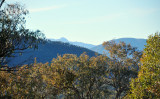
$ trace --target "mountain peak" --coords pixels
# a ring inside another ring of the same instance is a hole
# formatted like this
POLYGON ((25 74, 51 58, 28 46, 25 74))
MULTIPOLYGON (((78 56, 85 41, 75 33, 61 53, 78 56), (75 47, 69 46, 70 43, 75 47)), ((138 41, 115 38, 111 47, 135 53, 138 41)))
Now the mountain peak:
POLYGON ((58 39, 50 39, 48 40, 55 41, 60 41, 65 43, 69 43, 73 45, 79 46, 90 49, 91 48, 95 47, 95 45, 85 43, 81 42, 74 41, 70 41, 64 37, 62 37, 58 39))
POLYGON ((58 38, 58 41, 67 42, 69 42, 68 39, 67 39, 63 37, 62 36, 59 40, 58 38))

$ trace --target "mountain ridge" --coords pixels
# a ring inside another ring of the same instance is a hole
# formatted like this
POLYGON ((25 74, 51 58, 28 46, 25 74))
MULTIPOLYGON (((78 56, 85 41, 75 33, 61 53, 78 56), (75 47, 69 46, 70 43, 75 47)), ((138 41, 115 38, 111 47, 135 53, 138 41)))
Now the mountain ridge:
POLYGON ((24 54, 23 52, 22 55, 17 54, 13 54, 18 57, 13 57, 7 58, 7 61, 9 61, 8 66, 14 66, 28 64, 34 63, 34 60, 35 56, 38 63, 40 62, 44 63, 53 61, 52 60, 52 59, 57 57, 57 55, 71 54, 75 54, 75 55, 79 56, 83 53, 86 52, 86 54, 90 56, 90 57, 95 56, 95 52, 86 48, 81 47, 74 45, 68 44, 70 43, 66 43, 55 41, 48 41, 44 44, 39 44, 39 46, 37 50, 32 49, 28 49, 24 50, 24 54))
POLYGON ((54 41, 58 41, 66 43, 70 43, 70 44, 82 47, 90 49, 91 48, 97 46, 95 45, 86 43, 75 41, 70 41, 66 38, 64 37, 62 37, 58 39, 50 38, 48 38, 49 40, 54 41))
MULTIPOLYGON (((111 41, 116 41, 114 42, 119 43, 121 41, 125 42, 127 44, 131 44, 131 46, 136 47, 138 48, 136 49, 142 50, 146 47, 143 45, 146 45, 146 40, 148 39, 144 39, 132 38, 121 38, 117 39, 109 40, 111 41)), ((99 53, 100 54, 107 53, 107 52, 101 43, 100 45, 98 45, 90 49, 92 50, 99 53)))
MULTIPOLYGON (((47 62, 51 62, 53 58, 55 58, 58 56, 56 55, 71 54, 76 54, 78 56, 84 52, 86 52, 90 57, 95 56, 95 53, 104 54, 104 53, 106 54, 107 52, 102 45, 102 44, 95 46, 89 49, 88 47, 88 49, 81 46, 73 45, 66 39, 64 38, 62 38, 61 41, 54 41, 48 40, 46 44, 40 44, 38 49, 36 50, 30 49, 24 50, 24 53, 22 55, 16 54, 17 57, 15 57, 7 58, 8 62, 9 61, 8 65, 11 66, 21 65, 25 64, 29 64, 34 63, 34 59, 36 56, 37 62, 41 62, 43 63, 47 62)), ((130 42, 131 46, 136 47, 140 50, 142 50, 144 49, 144 45, 146 45, 146 39, 127 38, 126 38, 122 38, 118 39, 114 39, 114 40, 117 44, 119 41, 123 41, 128 44, 129 44, 130 42)), ((86 43, 81 43, 84 44, 86 43)))

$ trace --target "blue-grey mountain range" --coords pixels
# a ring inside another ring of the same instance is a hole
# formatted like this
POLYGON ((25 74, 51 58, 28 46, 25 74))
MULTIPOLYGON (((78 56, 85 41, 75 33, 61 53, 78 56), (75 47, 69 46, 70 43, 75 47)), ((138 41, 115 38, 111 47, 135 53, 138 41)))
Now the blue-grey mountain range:
POLYGON ((48 40, 55 41, 60 41, 66 43, 70 43, 70 44, 82 47, 90 49, 96 46, 92 44, 82 43, 84 42, 79 42, 75 41, 74 43, 74 41, 70 41, 67 39, 63 37, 59 39, 52 39, 54 38, 48 40))
MULTIPOLYGON (((142 39, 130 38, 121 38, 119 39, 113 39, 113 41, 116 41, 114 42, 119 43, 121 41, 125 42, 127 44, 131 44, 131 46, 136 47, 137 47, 137 49, 142 51, 145 47, 144 45, 146 45, 146 39, 142 39)), ((101 45, 103 44, 101 44, 96 46, 92 48, 90 48, 90 49, 101 54, 106 53, 107 53, 103 46, 101 45)))
POLYGON ((35 49, 27 49, 23 51, 25 52, 21 54, 23 55, 15 54, 14 54, 16 57, 7 58, 7 61, 9 61, 8 66, 15 66, 19 65, 28 64, 34 63, 34 60, 35 56, 38 63, 40 62, 44 63, 53 61, 52 60, 52 59, 57 57, 57 55, 61 55, 62 56, 64 54, 74 54, 78 56, 80 56, 83 52, 87 52, 85 53, 90 56, 90 57, 95 56, 95 52, 86 48, 85 48, 78 46, 77 46, 67 43, 55 41, 47 41, 47 42, 43 44, 39 44, 39 45, 38 49, 34 50, 35 49))
MULTIPOLYGON (((62 38, 57 40, 55 39, 50 39, 53 41, 48 41, 44 44, 39 44, 39 48, 36 50, 30 49, 24 50, 24 53, 22 55, 16 54, 16 57, 8 58, 7 61, 9 61, 8 65, 11 66, 21 65, 26 64, 30 64, 34 62, 34 59, 36 56, 37 62, 41 62, 43 63, 47 62, 51 62, 53 58, 55 58, 58 56, 56 55, 71 54, 76 54, 78 56, 84 52, 86 52, 90 57, 95 56, 95 53, 103 54, 103 52, 106 52, 104 48, 101 44, 96 46, 97 45, 88 44, 80 42, 71 42, 68 40, 64 38, 62 38)), ((128 44, 130 43, 132 46, 136 47, 140 50, 143 50, 144 46, 145 44, 146 46, 146 39, 127 38, 126 38, 122 38, 118 39, 113 39, 118 43, 119 41, 123 41, 128 44)))
MULTIPOLYGON (((106 51, 102 45, 103 44, 98 45, 88 44, 81 42, 74 42, 70 41, 63 37, 59 39, 51 39, 49 40, 56 41, 67 42, 68 43, 82 47, 84 47, 96 52, 100 53, 101 54, 106 53, 106 51)), ((140 50, 143 50, 145 46, 143 45, 146 45, 146 39, 142 39, 132 38, 121 38, 117 39, 112 39, 117 43, 119 43, 121 41, 125 42, 126 44, 130 44, 134 47, 136 47, 140 50)))

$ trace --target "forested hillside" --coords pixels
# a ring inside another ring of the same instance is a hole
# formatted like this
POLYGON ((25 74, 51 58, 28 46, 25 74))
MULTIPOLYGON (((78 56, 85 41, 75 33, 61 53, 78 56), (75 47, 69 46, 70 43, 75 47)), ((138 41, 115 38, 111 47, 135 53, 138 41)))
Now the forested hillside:
POLYGON ((38 59, 37 60, 37 62, 43 62, 41 63, 49 62, 54 58, 58 57, 57 56, 57 55, 70 54, 74 54, 78 56, 85 52, 87 52, 85 53, 91 57, 96 55, 95 54, 96 52, 90 50, 85 48, 69 44, 70 43, 66 43, 55 41, 46 41, 45 43, 41 44, 40 43, 38 49, 34 50, 35 49, 28 49, 24 50, 24 51, 21 56, 19 53, 13 55, 16 57, 13 57, 7 58, 8 64, 9 66, 13 66, 26 64, 30 64, 34 62, 34 58, 38 59))
MULTIPOLYGON (((29 12, 24 6, 18 3, 9 3, 5 0, 1 0, 0 3, 0 99, 160 99, 160 33, 158 32, 149 36, 147 40, 145 39, 122 38, 104 42, 99 46, 93 49, 94 51, 78 46, 69 44, 70 43, 63 43, 69 41, 62 37, 63 42, 62 42, 46 40, 45 34, 38 30, 26 29, 26 16, 29 12), (102 53, 103 50, 108 53, 102 53), (95 53, 95 51, 96 51, 102 54, 95 53)), ((72 22, 67 25, 68 21, 63 23, 63 27, 59 22, 55 24, 61 27, 53 29, 63 30, 69 25, 70 28, 77 31, 80 24, 84 25, 78 29, 85 29, 88 24, 96 22, 107 22, 120 19, 121 14, 115 15, 105 16, 85 21, 72 22), (70 24, 75 24, 76 22, 77 26, 70 24)), ((55 9, 62 8, 65 6, 56 6, 37 9, 31 9, 32 13, 44 11, 46 12, 55 9)), ((96 29, 98 33, 103 31, 99 23, 96 29)), ((84 34, 83 37, 91 37, 91 35, 84 34)), ((78 43, 87 46, 95 46, 82 43, 78 43)), ((115 29, 116 24, 110 24, 115 29)), ((102 6, 98 6, 99 0, 96 4, 97 8, 102 6)), ((95 31, 91 25, 92 32, 91 33, 95 31)), ((89 5, 94 6, 89 1, 89 5)), ((67 13, 65 18, 68 20, 67 13)), ((69 14, 73 16, 73 12, 69 14)), ((94 9, 94 14, 97 14, 94 9)), ((48 16, 44 21, 47 21, 48 16)), ((75 0, 73 4, 76 5, 75 0)), ((36 24, 37 26, 43 24, 36 24)), ((120 28, 123 30, 124 26, 120 28)), ((79 10, 83 12, 85 10, 79 10)), ((143 13, 143 10, 139 11, 143 13)), ((86 14, 92 14, 87 12, 86 14)), ((75 38, 78 35, 74 35, 75 38)), ((45 15, 40 14, 44 17, 45 15)), ((49 25, 44 24, 48 27, 49 25)), ((130 4, 132 3, 124 2, 130 4)), ((77 12, 81 14, 78 10, 77 12)), ((95 40, 99 38, 94 38, 95 40)), ((52 15, 50 14, 45 16, 52 15)), ((103 15, 104 11, 102 11, 103 15)), ((90 32, 88 31, 84 33, 90 32)))

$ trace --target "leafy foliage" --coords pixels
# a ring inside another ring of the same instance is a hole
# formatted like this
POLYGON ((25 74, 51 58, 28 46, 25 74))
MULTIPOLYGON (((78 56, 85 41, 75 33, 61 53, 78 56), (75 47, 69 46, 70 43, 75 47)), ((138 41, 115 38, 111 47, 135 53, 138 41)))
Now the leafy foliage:
POLYGON ((160 34, 158 33, 157 33, 154 35, 149 36, 148 41, 147 39, 147 44, 142 57, 141 62, 142 65, 139 72, 138 73, 138 78, 134 79, 132 79, 131 83, 131 87, 130 94, 128 94, 127 98, 145 98, 145 99, 149 98, 156 99, 160 98, 160 34))
POLYGON ((24 49, 33 48, 37 48, 39 42, 43 41, 44 37, 43 32, 42 34, 39 30, 35 31, 31 31, 25 28, 25 24, 26 22, 25 17, 28 13, 28 11, 22 6, 16 3, 17 4, 10 4, 6 5, 6 7, 2 10, 0 22, 2 26, 0 33, 0 63, 1 65, 4 61, 5 57, 10 57, 14 54, 12 53, 22 53, 24 49))
POLYGON ((64 95, 69 98, 79 98, 77 99, 86 98, 102 98, 108 92, 107 89, 103 89, 103 85, 105 84, 104 80, 106 68, 107 68, 106 63, 106 57, 102 56, 100 56, 89 58, 89 56, 85 54, 83 54, 79 57, 76 56, 71 54, 66 54, 62 57, 59 56, 57 59, 53 59, 51 66, 54 65, 58 67, 56 68, 64 68, 62 69, 69 71, 63 74, 66 74, 66 76, 61 78, 65 78, 66 78, 65 80, 63 79, 63 83, 64 82, 60 89, 62 89, 64 95))
POLYGON ((0 77, 1 83, 0 91, 1 89, 1 97, 5 97, 22 98, 55 98, 61 95, 63 95, 63 97, 70 98, 80 98, 78 99, 87 98, 102 98, 106 97, 107 94, 108 96, 108 91, 105 84, 105 72, 107 68, 106 59, 107 57, 101 55, 96 57, 89 58, 89 56, 85 54, 82 54, 79 58, 75 55, 71 54, 66 54, 61 57, 62 56, 58 56, 58 57, 53 59, 51 64, 47 63, 44 64, 40 63, 36 64, 36 59, 34 64, 29 66, 25 65, 21 67, 17 68, 17 72, 12 72, 10 73, 3 71, 0 72, 1 73, 0 77), (4 75, 8 75, 7 78, 4 78, 4 75))
POLYGON ((104 42, 103 45, 108 52, 109 50, 110 57, 107 61, 107 63, 109 67, 107 72, 108 76, 107 75, 108 80, 106 81, 108 85, 109 85, 114 88, 114 89, 116 92, 116 98, 120 98, 122 95, 123 94, 121 93, 126 94, 127 90, 129 90, 129 85, 130 79, 135 77, 137 76, 137 72, 139 68, 138 64, 141 56, 142 54, 142 52, 137 50, 129 44, 126 44, 123 42, 118 43, 118 44, 113 41, 109 42, 104 42))
MULTIPOLYGON (((124 48, 129 48, 127 54, 130 52, 132 56, 119 56, 116 54, 114 52, 110 58, 104 55, 90 57, 84 53, 79 56, 72 54, 64 54, 63 56, 59 56, 53 59, 51 63, 37 63, 36 58, 34 64, 30 65, 25 65, 21 67, 17 67, 15 71, 8 72, 0 71, 1 75, 0 76, 1 83, 0 88, 1 93, 0 94, 1 97, 22 98, 56 98, 60 97, 69 98, 75 98, 82 99, 86 98, 91 99, 104 98, 109 97, 111 88, 110 86, 114 87, 116 91, 118 99, 124 93, 128 90, 129 82, 131 77, 136 77, 138 67, 137 62, 139 60, 140 52, 132 51, 132 47, 123 47, 127 45, 119 44, 118 46, 116 43, 113 47, 118 48, 116 47, 123 46, 116 50, 123 51, 125 54, 124 48), (3 76, 7 74, 7 77, 3 76), (137 56, 135 55, 139 55, 139 57, 137 56)), ((108 48, 112 48, 111 44, 108 48)))
MULTIPOLYGON (((84 53, 79 56, 72 54, 65 54, 53 59, 51 63, 37 63, 36 57, 34 63, 30 65, 24 65, 20 67, 16 67, 13 71, 8 72, 8 68, 2 66, 6 57, 11 57, 15 54, 12 53, 22 53, 25 49, 32 48, 37 48, 39 43, 43 41, 44 35, 39 30, 35 31, 31 31, 25 28, 25 17, 28 13, 28 11, 18 4, 10 5, 8 4, 3 10, 1 16, 0 23, 2 23, 2 28, 0 32, 0 70, 0 98, 11 98, 15 99, 24 98, 32 98, 30 99, 39 98, 65 98, 70 99, 74 98, 83 99, 103 99, 109 96, 112 89, 116 92, 115 99, 122 98, 133 98, 137 99, 142 98, 156 98, 154 99, 160 98, 160 66, 160 34, 156 33, 154 36, 150 36, 149 38, 141 60, 141 67, 139 67, 142 52, 133 47, 129 44, 125 44, 123 41, 117 44, 113 41, 109 42, 104 42, 103 45, 110 54, 110 58, 104 55, 100 55, 95 57, 90 57, 84 53), (128 89, 130 93, 126 96, 128 89), (129 83, 131 80, 130 86, 129 88, 129 83), (137 77, 138 72, 138 79, 137 77)), ((61 43, 67 46, 68 50, 72 51, 74 50, 70 50, 70 45, 65 43, 61 43)), ((2 5, 5 0, 0 3, 0 9, 2 5)), ((62 49, 56 49, 59 50, 64 50, 62 49)))

